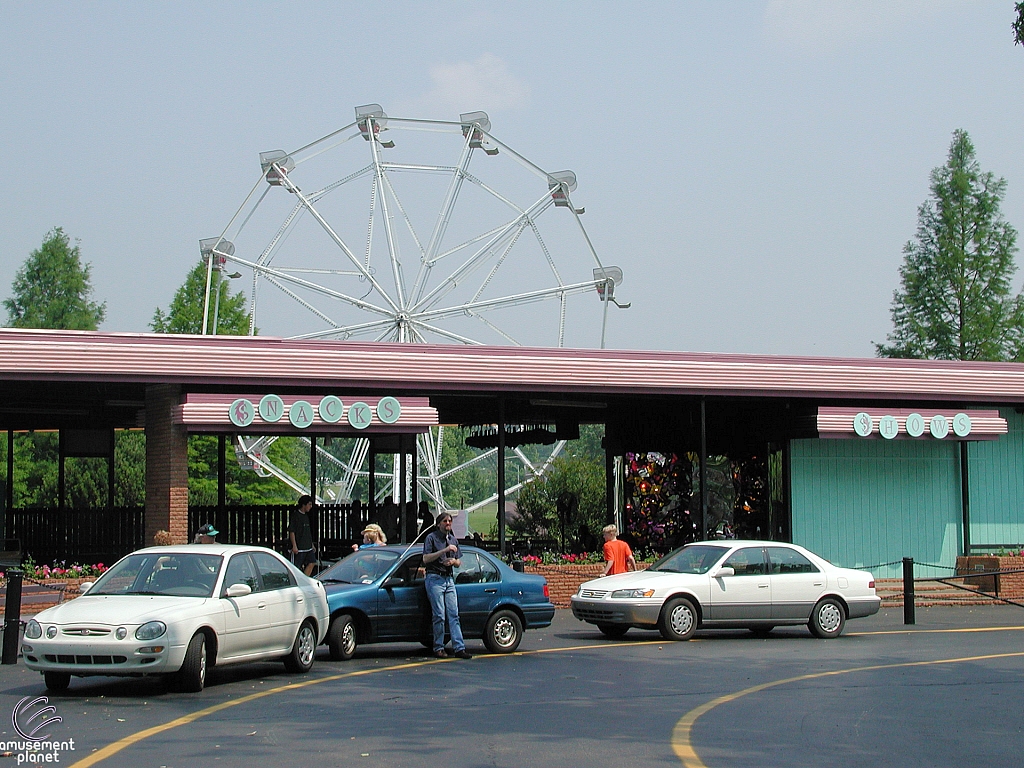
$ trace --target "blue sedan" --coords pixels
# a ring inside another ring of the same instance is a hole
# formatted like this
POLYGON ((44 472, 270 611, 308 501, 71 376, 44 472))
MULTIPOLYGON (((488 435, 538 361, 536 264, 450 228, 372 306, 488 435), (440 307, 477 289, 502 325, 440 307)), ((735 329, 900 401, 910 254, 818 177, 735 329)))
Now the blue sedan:
MULTIPOLYGON (((408 550, 401 546, 370 547, 353 553, 317 576, 325 586, 330 613, 330 625, 326 640, 332 660, 346 660, 352 657, 358 644, 409 641, 431 646, 431 612, 425 589, 421 545, 408 550)), ((461 564, 455 573, 462 631, 465 639, 481 639, 492 653, 512 653, 519 647, 524 629, 549 627, 556 610, 550 601, 547 580, 542 576, 517 573, 488 552, 463 546, 461 564)))

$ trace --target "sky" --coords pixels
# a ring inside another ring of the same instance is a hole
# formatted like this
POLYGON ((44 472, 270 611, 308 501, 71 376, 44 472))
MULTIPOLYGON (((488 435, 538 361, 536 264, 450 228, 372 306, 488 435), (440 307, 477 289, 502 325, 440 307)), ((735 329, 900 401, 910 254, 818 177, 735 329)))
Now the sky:
MULTIPOLYGON (((199 256, 198 240, 223 234, 252 188, 262 194, 258 153, 272 149, 294 150, 353 122, 355 106, 378 102, 391 117, 456 120, 463 111, 486 110, 496 138, 547 172, 571 168, 579 180, 572 199, 600 261, 624 270, 615 296, 631 308, 607 313, 607 347, 868 358, 891 329, 890 306, 905 243, 915 235, 918 207, 928 198, 930 170, 944 163, 954 129, 968 130, 982 167, 1009 182, 1003 212, 1013 226, 1024 229, 1023 48, 1012 44, 1013 2, 774 0, 754 2, 559 2, 219 3, 0 2, 0 130, 8 182, 0 186, 0 297, 7 297, 16 271, 55 225, 77 240, 91 268, 95 299, 107 302, 106 331, 145 332, 157 306, 165 309, 199 256)), ((307 331, 306 310, 264 286, 257 320, 263 334, 290 335, 307 331)), ((574 298, 567 316, 567 345, 599 346, 603 306, 592 292, 574 298)), ((555 232, 549 249, 567 283, 591 277, 592 254, 555 232)), ((317 164, 324 180, 360 170, 369 145, 356 139, 340 149, 360 149, 363 158, 323 155, 295 169, 295 180, 317 164)), ((365 246, 369 192, 365 189, 337 208, 363 222, 343 235, 357 253, 365 246)), ((273 231, 283 214, 258 209, 235 244, 257 249, 256 230, 273 231)), ((516 321, 519 343, 551 344, 552 328, 516 321)), ((505 152, 471 161, 481 174, 512 158, 505 152)), ((415 158, 419 145, 395 129, 396 151, 415 158)), ((472 232, 474 207, 462 210, 460 237, 472 232)), ((566 209, 551 209, 551 221, 576 226, 566 209)), ((292 198, 276 187, 266 199, 287 207, 292 198)), ((435 199, 412 188, 410 209, 435 199)), ((517 280, 541 273, 524 258, 517 280)), ((403 266, 414 274, 416 261, 406 247, 403 266)), ((293 261, 309 246, 298 233, 293 261)), ((419 162, 436 162, 424 148, 419 162)))

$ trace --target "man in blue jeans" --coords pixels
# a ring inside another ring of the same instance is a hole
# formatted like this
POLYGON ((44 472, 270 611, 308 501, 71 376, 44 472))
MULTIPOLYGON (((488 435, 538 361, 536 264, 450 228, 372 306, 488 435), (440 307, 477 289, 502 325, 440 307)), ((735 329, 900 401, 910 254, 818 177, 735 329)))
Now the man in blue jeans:
POLYGON ((452 531, 452 515, 447 512, 440 512, 435 520, 436 528, 427 535, 423 547, 423 563, 426 571, 425 585, 432 612, 433 626, 433 650, 436 658, 448 658, 444 646, 445 622, 447 618, 455 658, 469 659, 472 655, 466 650, 460 623, 457 597, 453 576, 454 568, 461 566, 461 554, 457 540, 452 531))

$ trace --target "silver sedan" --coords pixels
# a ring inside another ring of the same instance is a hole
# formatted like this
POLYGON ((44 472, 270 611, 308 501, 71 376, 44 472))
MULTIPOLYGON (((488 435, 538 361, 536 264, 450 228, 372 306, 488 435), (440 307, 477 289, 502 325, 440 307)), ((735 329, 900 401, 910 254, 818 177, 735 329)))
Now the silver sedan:
POLYGON ((646 570, 599 578, 582 584, 570 602, 576 619, 594 624, 608 637, 621 637, 632 627, 658 629, 667 640, 688 640, 698 628, 747 628, 758 633, 769 633, 775 626, 806 624, 812 633, 821 638, 836 638, 842 633, 847 620, 878 613, 880 602, 871 572, 837 567, 804 548, 788 543, 738 540, 692 543, 667 555, 646 570))

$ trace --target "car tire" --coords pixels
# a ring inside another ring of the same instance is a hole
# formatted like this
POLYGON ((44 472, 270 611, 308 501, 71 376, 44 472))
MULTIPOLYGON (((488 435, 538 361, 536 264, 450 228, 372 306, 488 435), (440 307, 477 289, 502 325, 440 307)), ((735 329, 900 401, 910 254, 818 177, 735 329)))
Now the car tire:
POLYGON ((660 632, 666 640, 684 641, 690 639, 696 630, 698 622, 698 616, 695 606, 688 598, 678 597, 667 602, 663 607, 658 626, 660 632))
POLYGON ((70 673, 58 672, 45 672, 44 677, 45 687, 52 692, 62 692, 67 690, 69 686, 71 678, 70 673))
POLYGON ((306 673, 312 668, 315 658, 317 639, 312 623, 308 620, 299 627, 291 652, 285 657, 284 662, 287 671, 294 673, 306 673))
POLYGON ((490 616, 486 624, 483 640, 488 650, 493 653, 512 653, 517 649, 522 639, 523 633, 522 623, 517 614, 509 610, 499 610, 490 616))
POLYGON ((630 628, 628 625, 612 624, 598 624, 597 627, 604 636, 611 639, 618 639, 624 637, 630 628))
POLYGON ((181 668, 173 677, 173 688, 178 691, 185 692, 201 692, 205 685, 207 670, 206 636, 201 632, 197 632, 189 642, 181 668))
POLYGON ((838 637, 842 632, 845 626, 846 616, 845 611, 841 603, 833 598, 823 598, 814 606, 808 625, 811 632, 817 637, 823 639, 832 639, 838 637))
POLYGON ((355 624, 351 615, 342 614, 333 621, 328 632, 328 643, 331 660, 342 661, 351 659, 355 652, 357 644, 357 636, 355 624))

